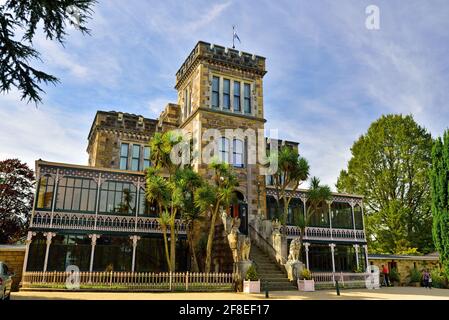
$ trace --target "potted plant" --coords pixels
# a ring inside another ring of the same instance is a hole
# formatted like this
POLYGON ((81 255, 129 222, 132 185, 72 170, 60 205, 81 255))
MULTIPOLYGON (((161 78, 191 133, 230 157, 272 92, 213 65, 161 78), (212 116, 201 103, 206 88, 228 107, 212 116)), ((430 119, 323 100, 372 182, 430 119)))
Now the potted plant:
POLYGON ((301 278, 297 280, 298 288, 298 290, 303 291, 315 291, 315 283, 313 279, 312 280, 312 275, 309 269, 303 269, 301 272, 300 277, 301 278))
POLYGON ((253 264, 248 268, 245 279, 243 282, 243 292, 246 293, 260 293, 260 280, 257 272, 253 264))
POLYGON ((417 270, 419 269, 413 268, 410 273, 410 279, 409 283, 411 286, 418 287, 420 286, 422 278, 421 273, 417 270))
POLYGON ((392 268, 389 275, 390 281, 392 282, 393 286, 399 286, 400 282, 400 275, 397 270, 396 268, 392 268))

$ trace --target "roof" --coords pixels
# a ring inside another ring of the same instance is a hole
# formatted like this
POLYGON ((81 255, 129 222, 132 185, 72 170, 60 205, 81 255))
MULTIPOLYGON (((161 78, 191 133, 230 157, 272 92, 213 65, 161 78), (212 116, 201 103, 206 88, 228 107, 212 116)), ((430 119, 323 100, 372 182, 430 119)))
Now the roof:
POLYGON ((417 255, 405 255, 385 254, 370 254, 368 255, 368 259, 375 260, 419 260, 430 261, 439 260, 439 254, 437 253, 431 253, 431 254, 419 256, 417 255))

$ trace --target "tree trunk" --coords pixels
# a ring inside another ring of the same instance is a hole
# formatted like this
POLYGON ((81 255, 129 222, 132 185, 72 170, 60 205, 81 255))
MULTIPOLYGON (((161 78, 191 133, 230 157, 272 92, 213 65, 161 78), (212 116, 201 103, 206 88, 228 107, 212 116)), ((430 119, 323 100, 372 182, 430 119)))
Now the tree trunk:
POLYGON ((215 230, 215 224, 218 211, 218 203, 217 205, 213 212, 212 211, 211 222, 208 238, 206 250, 205 272, 208 273, 210 272, 211 264, 212 247, 214 238, 215 230))
POLYGON ((188 234, 187 235, 189 245, 191 253, 191 261, 192 265, 191 265, 193 273, 194 272, 199 272, 199 267, 197 258, 195 245, 193 235, 194 226, 193 225, 193 221, 192 223, 187 230, 188 234))
POLYGON ((171 264, 169 251, 168 247, 167 230, 166 226, 163 226, 162 229, 163 233, 164 243, 165 252, 167 263, 170 272, 171 270, 172 272, 171 268, 171 264))
POLYGON ((171 269, 169 269, 173 272, 175 271, 175 267, 176 249, 176 242, 175 223, 175 219, 172 219, 171 223, 170 224, 170 259, 171 269))

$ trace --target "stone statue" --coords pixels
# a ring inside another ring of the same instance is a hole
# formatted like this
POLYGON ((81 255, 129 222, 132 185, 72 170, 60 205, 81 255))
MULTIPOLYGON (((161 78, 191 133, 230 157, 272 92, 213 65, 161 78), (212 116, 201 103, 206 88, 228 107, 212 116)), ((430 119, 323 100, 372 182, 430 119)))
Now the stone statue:
POLYGON ((296 238, 291 241, 289 251, 288 261, 299 261, 300 247, 300 242, 299 238, 296 238))
POLYGON ((249 259, 251 247, 251 241, 249 237, 244 237, 244 238, 241 244, 241 257, 243 261, 247 261, 251 259, 249 259))
POLYGON ((234 262, 238 262, 239 260, 239 243, 238 230, 237 230, 233 228, 229 234, 227 236, 229 245, 232 252, 234 262))

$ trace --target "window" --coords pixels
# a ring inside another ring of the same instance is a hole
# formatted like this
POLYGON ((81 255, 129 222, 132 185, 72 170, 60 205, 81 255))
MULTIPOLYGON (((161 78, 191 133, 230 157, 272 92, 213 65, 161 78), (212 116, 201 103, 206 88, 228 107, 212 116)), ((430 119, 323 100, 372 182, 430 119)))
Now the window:
POLYGON ((236 81, 234 81, 234 98, 233 105, 234 111, 241 111, 240 91, 240 82, 236 81))
POLYGON ((150 147, 144 147, 144 157, 143 168, 144 170, 151 166, 150 157, 150 147))
POLYGON ((359 230, 363 230, 363 216, 362 209, 359 205, 355 205, 354 208, 354 212, 355 228, 359 230))
POLYGON ((185 89, 184 92, 184 110, 183 108, 184 112, 183 112, 184 114, 185 119, 188 116, 187 111, 187 89, 185 89))
POLYGON ((131 169, 133 171, 139 171, 140 157, 140 145, 133 144, 132 152, 131 169))
POLYGON ((225 163, 229 163, 229 139, 222 137, 219 141, 219 145, 218 149, 219 155, 219 159, 220 161, 225 163))
POLYGON ((117 213, 128 214, 135 213, 136 205, 136 199, 137 191, 135 186, 131 183, 126 182, 110 181, 106 181, 101 185, 100 196, 100 203, 99 212, 104 213, 117 213))
POLYGON ((219 108, 219 78, 214 76, 212 80, 212 107, 219 108))
POLYGON ((230 109, 230 80, 228 79, 224 79, 223 82, 223 109, 230 109))
POLYGON ((250 88, 250 84, 245 83, 244 86, 244 112, 247 113, 251 113, 251 101, 250 88))
POLYGON ((49 175, 44 176, 40 178, 38 193, 37 205, 37 209, 51 209, 53 197, 54 189, 55 182, 53 177, 49 175))
POLYGON ((120 169, 123 170, 127 170, 128 168, 128 154, 129 144, 125 143, 123 143, 121 144, 120 157, 120 169))
POLYGON ((185 90, 185 114, 186 116, 190 115, 191 111, 191 98, 190 91, 187 87, 185 90))
POLYGON ((243 141, 238 139, 234 139, 233 142, 233 165, 236 167, 243 168, 244 166, 244 143, 243 141))
POLYGON ((57 191, 56 206, 56 210, 67 211, 72 211, 95 212, 97 185, 92 179, 69 177, 65 177, 60 180, 57 191))
POLYGON ((347 203, 343 202, 333 202, 331 205, 331 211, 332 225, 334 228, 351 229, 353 228, 352 214, 352 210, 351 206, 347 203))

